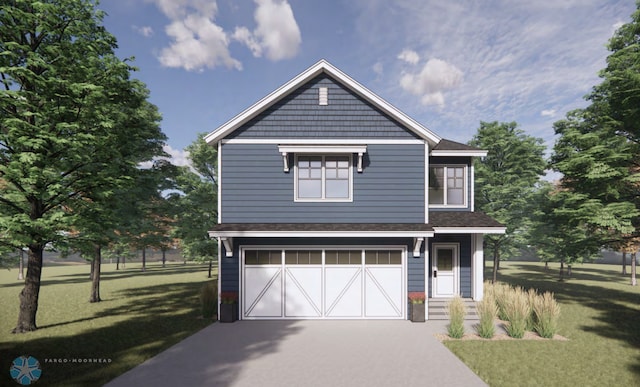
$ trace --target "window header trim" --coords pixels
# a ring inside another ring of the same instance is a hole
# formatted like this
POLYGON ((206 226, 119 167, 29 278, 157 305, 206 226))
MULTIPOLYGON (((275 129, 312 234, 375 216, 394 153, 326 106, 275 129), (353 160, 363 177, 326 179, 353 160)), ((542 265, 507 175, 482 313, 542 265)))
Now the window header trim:
POLYGON ((331 154, 352 154, 354 153, 358 155, 358 159, 357 170, 359 173, 363 172, 363 156, 367 151, 367 145, 288 145, 278 145, 278 149, 283 158, 283 168, 284 172, 289 172, 290 168, 288 160, 288 153, 305 154, 320 154, 324 155, 331 154))

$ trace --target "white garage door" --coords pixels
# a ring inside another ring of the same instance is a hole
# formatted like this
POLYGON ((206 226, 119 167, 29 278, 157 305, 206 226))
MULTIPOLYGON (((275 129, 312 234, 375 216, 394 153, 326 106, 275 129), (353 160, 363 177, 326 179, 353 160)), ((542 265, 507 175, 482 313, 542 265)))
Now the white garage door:
POLYGON ((314 319, 331 318, 347 318, 351 319, 368 318, 400 319, 405 318, 406 293, 404 275, 405 250, 400 248, 394 249, 351 248, 347 249, 304 250, 300 249, 248 249, 243 249, 242 275, 243 293, 241 300, 242 315, 243 319, 306 318, 314 319))

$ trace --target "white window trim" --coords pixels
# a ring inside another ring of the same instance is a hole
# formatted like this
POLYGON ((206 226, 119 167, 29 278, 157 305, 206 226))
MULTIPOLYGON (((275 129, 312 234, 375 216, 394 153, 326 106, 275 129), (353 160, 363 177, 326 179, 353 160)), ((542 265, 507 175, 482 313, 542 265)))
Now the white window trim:
MULTIPOLYGON (((432 164, 428 166, 427 172, 430 173, 430 169, 434 168, 438 168, 442 167, 445 168, 444 174, 445 180, 445 189, 444 196, 445 204, 429 204, 429 208, 468 208, 469 192, 469 178, 468 165, 464 164, 432 164), (458 168, 463 167, 463 204, 456 204, 454 205, 446 204, 447 196, 447 176, 446 169, 447 167, 458 168)), ((427 190, 431 189, 430 188, 429 183, 429 176, 427 179, 427 190)))
POLYGON ((353 202, 353 160, 351 154, 342 154, 338 153, 326 154, 320 154, 305 153, 301 154, 296 154, 294 160, 294 202, 353 202), (322 198, 300 198, 298 195, 298 160, 299 156, 322 157, 321 186, 321 190, 322 198), (325 198, 326 190, 325 192, 326 180, 326 174, 325 159, 329 156, 341 156, 348 157, 349 168, 348 177, 348 198, 325 198))

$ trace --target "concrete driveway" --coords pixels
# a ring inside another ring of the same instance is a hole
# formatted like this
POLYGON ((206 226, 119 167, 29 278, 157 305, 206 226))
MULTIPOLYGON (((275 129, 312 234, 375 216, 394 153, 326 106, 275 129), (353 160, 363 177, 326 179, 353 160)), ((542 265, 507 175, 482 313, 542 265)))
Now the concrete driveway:
POLYGON ((378 321, 297 320, 293 321, 241 321, 230 324, 215 323, 188 338, 108 383, 107 387, 152 386, 261 386, 321 386, 325 387, 344 386, 487 386, 484 382, 470 370, 434 337, 434 333, 446 333, 446 321, 431 321, 424 323, 382 320, 378 321))

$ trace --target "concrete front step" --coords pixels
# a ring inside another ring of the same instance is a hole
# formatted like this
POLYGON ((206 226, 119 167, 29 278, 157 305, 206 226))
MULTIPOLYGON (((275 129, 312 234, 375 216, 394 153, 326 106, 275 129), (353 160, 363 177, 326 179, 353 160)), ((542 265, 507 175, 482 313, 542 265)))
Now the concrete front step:
MULTIPOLYGON (((428 301, 428 320, 448 320, 449 318, 447 311, 447 307, 451 299, 437 299, 430 298, 428 301)), ((472 299, 463 299, 466 308, 466 312, 465 320, 478 320, 479 318, 477 313, 476 304, 472 299)))

